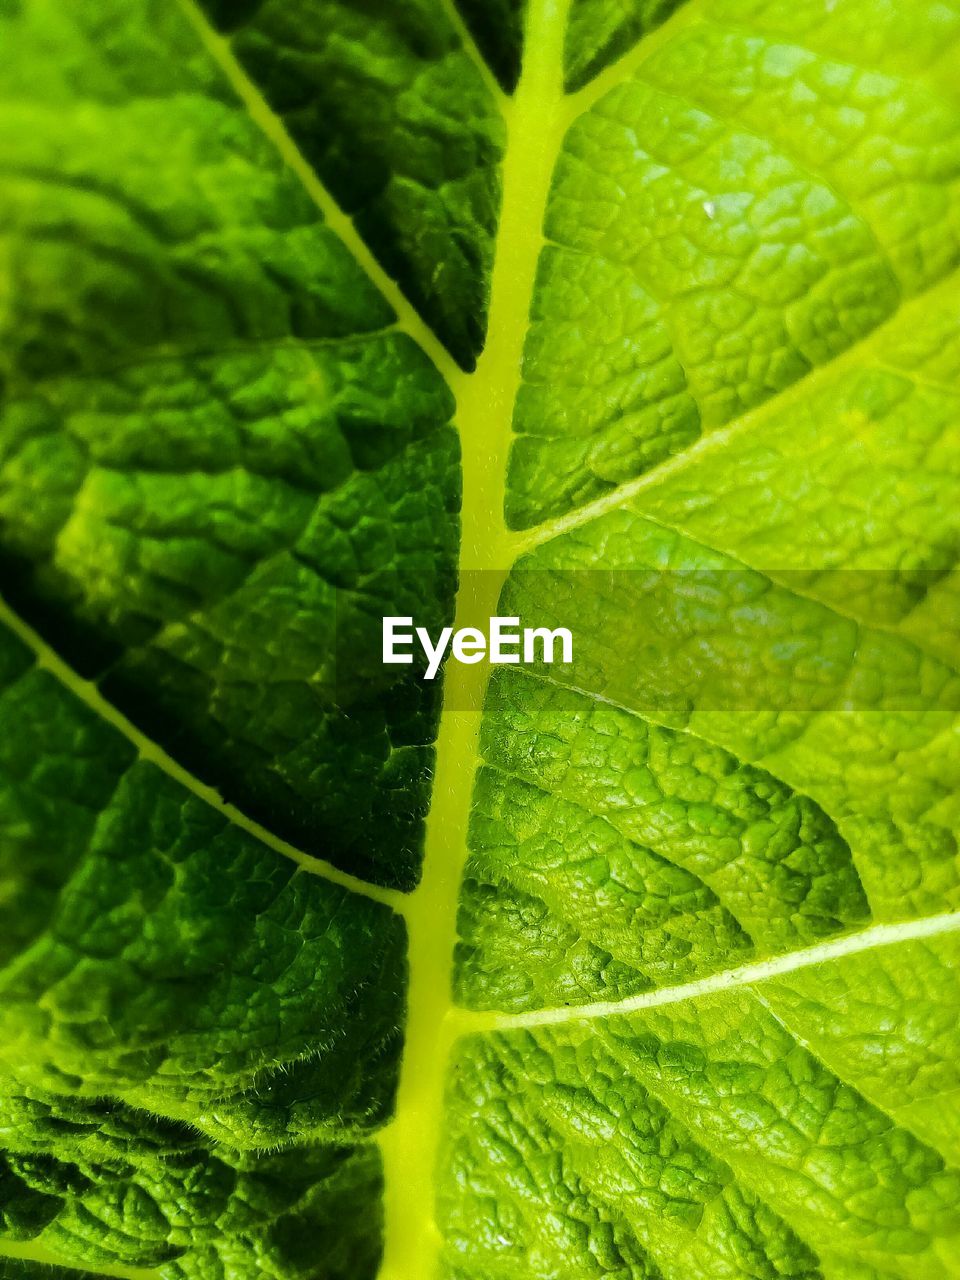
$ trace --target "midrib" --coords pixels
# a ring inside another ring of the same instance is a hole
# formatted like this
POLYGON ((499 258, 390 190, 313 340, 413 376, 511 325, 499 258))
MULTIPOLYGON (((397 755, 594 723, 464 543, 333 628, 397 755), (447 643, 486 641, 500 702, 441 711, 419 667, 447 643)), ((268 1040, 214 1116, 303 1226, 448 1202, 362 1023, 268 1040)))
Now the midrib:
MULTIPOLYGON (((502 519, 513 404, 520 382, 521 359, 542 235, 543 216, 552 169, 566 121, 562 84, 562 46, 568 0, 531 0, 527 20, 523 73, 514 98, 503 103, 509 139, 503 169, 503 203, 492 283, 487 343, 474 374, 451 377, 462 449, 461 579, 455 626, 469 625, 494 613, 503 579, 513 560, 512 541, 502 519)), ((477 742, 487 674, 486 665, 449 664, 445 671, 444 708, 439 729, 432 804, 427 824, 423 878, 404 910, 409 934, 410 981, 406 1040, 395 1119, 379 1136, 385 1171, 385 1256, 379 1280, 433 1280, 441 1241, 434 1219, 434 1169, 441 1128, 444 1082, 449 1051, 457 1033, 451 993, 459 888, 467 851, 468 822, 478 755, 477 742)))
MULTIPOLYGON (((358 236, 350 219, 338 208, 258 89, 193 0, 177 2, 250 115, 313 198, 324 217, 393 306, 401 326, 425 348, 455 394, 462 452, 461 583, 456 609, 458 627, 494 612, 502 582, 514 558, 514 543, 502 520, 513 403, 516 395, 550 177, 570 110, 562 88, 562 45, 569 0, 529 0, 523 74, 514 97, 498 99, 508 128, 508 146, 503 166, 503 200, 492 283, 487 345, 472 376, 462 372, 358 236)), ((378 888, 301 853, 249 819, 188 773, 104 699, 95 685, 80 678, 33 629, 0 600, 0 618, 33 649, 37 662, 128 738, 145 757, 265 843, 309 871, 392 906, 405 917, 409 935, 409 1011, 396 1118, 378 1137, 385 1162, 386 1251, 379 1280, 431 1280, 440 1242, 434 1219, 434 1163, 441 1125, 444 1078, 449 1051, 458 1033, 450 991, 459 887, 466 855, 468 818, 477 758, 477 738, 486 680, 485 665, 450 664, 446 671, 444 706, 437 742, 437 760, 421 884, 410 896, 378 888)), ((40 1245, 7 1255, 59 1262, 40 1245)), ((135 1278, 151 1272, 111 1267, 103 1273, 135 1278)))

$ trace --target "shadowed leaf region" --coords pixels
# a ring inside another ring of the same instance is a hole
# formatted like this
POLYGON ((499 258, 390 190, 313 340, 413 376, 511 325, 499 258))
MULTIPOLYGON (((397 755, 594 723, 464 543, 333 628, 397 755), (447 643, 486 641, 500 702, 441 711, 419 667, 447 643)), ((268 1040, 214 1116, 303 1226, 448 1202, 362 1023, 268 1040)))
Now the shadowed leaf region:
POLYGON ((953 1280, 960 1275, 960 635, 956 565, 960 538, 960 12, 951 4, 789 0, 205 0, 0 3, 0 909, 0 1279, 36 1280, 953 1280), (411 616, 432 635, 495 613, 573 629, 576 662, 486 669, 452 662, 435 682, 378 661, 382 616, 411 616))

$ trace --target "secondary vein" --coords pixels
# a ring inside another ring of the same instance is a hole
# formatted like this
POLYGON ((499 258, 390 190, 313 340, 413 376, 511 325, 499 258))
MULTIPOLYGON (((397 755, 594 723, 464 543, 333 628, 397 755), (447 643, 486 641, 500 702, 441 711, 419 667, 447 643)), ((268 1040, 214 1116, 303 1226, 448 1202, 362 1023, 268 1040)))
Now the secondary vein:
POLYGON ((92 1268, 99 1276, 121 1280, 159 1280, 160 1272, 149 1269, 119 1266, 115 1264, 98 1262, 94 1264, 72 1259, 66 1259, 46 1247, 41 1241, 20 1242, 4 1238, 0 1243, 0 1257, 38 1263, 46 1267, 59 1267, 66 1271, 86 1275, 92 1268))
POLYGON ((758 983, 806 968, 867 951, 960 931, 960 911, 912 921, 878 924, 864 930, 776 957, 727 970, 678 986, 661 988, 617 1001, 601 1001, 575 1006, 554 1007, 515 1014, 459 1010, 454 1015, 459 1035, 482 1031, 487 1032, 584 1021, 625 1015, 649 1008, 678 1003, 758 983))
POLYGON ((372 884, 341 870, 329 862, 306 853, 282 839, 229 803, 212 787, 200 781, 123 715, 100 691, 96 684, 83 678, 12 609, 7 602, 0 598, 0 623, 7 626, 33 653, 37 666, 46 670, 101 719, 120 732, 134 747, 141 758, 150 762, 190 792, 222 814, 226 819, 281 855, 297 863, 301 870, 388 906, 401 913, 406 909, 407 897, 403 893, 372 884))
POLYGON ((421 346, 448 381, 454 380, 460 371, 452 357, 433 332, 421 318, 392 277, 382 268, 357 231, 350 216, 339 207, 289 134, 283 122, 268 104, 260 91, 246 73, 235 56, 228 40, 217 33, 193 0, 176 0, 205 48, 264 135, 268 138, 283 161, 297 176, 329 226, 347 247, 353 257, 391 305, 398 318, 399 326, 421 346))
MULTIPOLYGON (((783 411, 785 407, 808 398, 820 387, 864 365, 865 358, 894 329, 904 325, 908 330, 911 315, 921 319, 941 295, 953 295, 960 280, 960 271, 952 271, 938 282, 900 306, 888 319, 834 359, 813 369, 780 392, 719 428, 700 436, 694 444, 640 475, 622 483, 596 499, 553 519, 509 535, 510 544, 519 556, 571 529, 584 525, 612 510, 618 509, 648 489, 653 489, 664 479, 684 470, 687 466, 727 445, 731 439, 754 428, 758 423, 783 411)), ((901 376, 909 379, 911 375, 907 370, 898 370, 901 376)))

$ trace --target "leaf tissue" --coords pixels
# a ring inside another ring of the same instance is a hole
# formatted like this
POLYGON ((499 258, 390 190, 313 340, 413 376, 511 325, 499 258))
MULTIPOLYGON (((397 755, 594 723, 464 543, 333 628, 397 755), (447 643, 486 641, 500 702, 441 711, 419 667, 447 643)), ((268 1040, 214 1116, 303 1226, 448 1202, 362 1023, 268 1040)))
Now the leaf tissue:
POLYGON ((0 1280, 950 1280, 960 1272, 960 7, 942 0, 0 0, 0 1280), (433 637, 497 616, 574 630, 575 663, 446 666, 442 680, 380 659, 383 619, 412 619, 433 637))

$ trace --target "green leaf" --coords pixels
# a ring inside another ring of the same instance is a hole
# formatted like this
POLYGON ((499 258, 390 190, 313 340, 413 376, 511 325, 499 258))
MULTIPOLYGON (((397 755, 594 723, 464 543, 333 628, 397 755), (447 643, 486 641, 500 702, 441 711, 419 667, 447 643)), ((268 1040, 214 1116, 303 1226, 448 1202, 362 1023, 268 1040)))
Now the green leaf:
MULTIPOLYGON (((438 0, 375 0, 358 5, 350 0, 242 3, 203 0, 213 19, 227 31, 233 52, 284 123, 303 154, 376 255, 463 367, 472 368, 483 341, 500 193, 498 171, 504 141, 501 119, 481 74, 468 55, 445 5, 438 0)), ((507 9, 513 32, 495 45, 501 76, 516 75, 517 17, 507 9)), ((490 16, 483 18, 482 43, 493 46, 490 16)))
POLYGON ((84 1271, 69 1270, 39 1262, 9 1258, 0 1259, 0 1280, 107 1280, 107 1277, 84 1271))
POLYGON ((501 87, 510 94, 515 89, 521 72, 523 45, 523 32, 528 0, 457 0, 457 6, 501 87))
POLYGON ((645 1276, 871 1277, 956 1275, 960 1225, 960 1171, 944 1158, 956 1154, 955 1131, 937 1121, 927 1089, 956 1089, 956 966, 960 956, 955 936, 897 949, 893 963, 866 953, 804 971, 798 983, 764 982, 591 1023, 572 1021, 469 1039, 458 1049, 441 1173, 441 1221, 447 1241, 448 1273, 457 1277, 563 1274, 645 1276), (899 1061, 906 1088, 879 1083, 870 1062, 877 1050, 899 1061), (909 1044, 909 1026, 938 1025, 939 1035, 922 1048, 909 1044), (825 990, 842 998, 825 1028, 819 1003, 825 990), (947 1009, 935 978, 945 973, 955 998, 947 1009))
POLYGON ((956 565, 960 536, 960 10, 925 0, 688 0, 687 4, 560 0, 203 0, 0 0, 0 648, 0 1278, 41 1280, 933 1280, 960 1277, 960 638, 956 565), (442 684, 380 661, 381 616, 411 615, 432 633, 497 613, 574 630, 575 662, 488 669, 449 663, 442 684))
POLYGON ((569 92, 580 89, 602 70, 631 48, 640 38, 653 30, 681 5, 682 0, 571 0, 564 54, 565 86, 569 92))
POLYGON ((390 884, 413 884, 439 701, 416 679, 387 689, 380 664, 339 676, 337 660, 380 627, 375 612, 423 612, 437 622, 452 608, 459 485, 449 392, 410 338, 390 327, 391 313, 203 51, 188 23, 173 10, 155 21, 124 6, 96 4, 72 17, 32 4, 10 31, 22 55, 14 60, 3 150, 17 288, 3 324, 6 392, 0 441, 0 515, 8 597, 30 618, 57 632, 74 667, 197 774, 283 836, 348 869, 390 884), (18 85, 37 56, 65 69, 76 63, 87 100, 62 151, 67 71, 18 85), (146 79, 142 96, 117 88, 116 76, 146 79))

